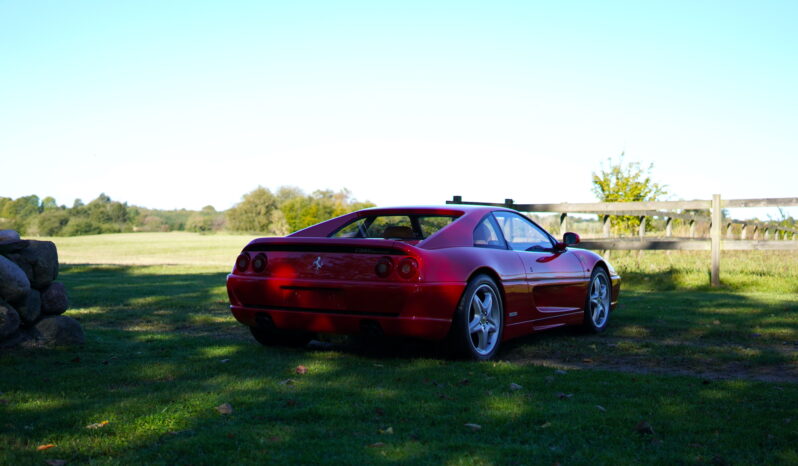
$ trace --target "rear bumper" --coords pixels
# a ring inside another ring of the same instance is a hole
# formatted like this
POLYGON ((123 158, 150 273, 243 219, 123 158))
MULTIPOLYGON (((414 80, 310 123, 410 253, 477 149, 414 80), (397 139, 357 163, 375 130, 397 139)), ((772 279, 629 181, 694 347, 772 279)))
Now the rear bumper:
POLYGON ((385 335, 413 337, 431 340, 443 339, 447 334, 451 325, 451 319, 447 319, 423 317, 394 317, 350 314, 336 314, 279 309, 265 309, 237 306, 231 306, 231 310, 235 318, 240 322, 249 326, 255 326, 257 315, 268 315, 277 329, 290 329, 324 333, 349 334, 361 333, 366 325, 377 324, 385 335))
POLYGON ((276 328, 326 333, 352 334, 361 332, 364 326, 378 325, 384 334, 435 340, 443 339, 448 333, 455 310, 465 287, 465 283, 391 283, 328 281, 309 281, 228 275, 227 286, 233 316, 244 325, 255 326, 258 315, 266 315, 270 317, 276 328))

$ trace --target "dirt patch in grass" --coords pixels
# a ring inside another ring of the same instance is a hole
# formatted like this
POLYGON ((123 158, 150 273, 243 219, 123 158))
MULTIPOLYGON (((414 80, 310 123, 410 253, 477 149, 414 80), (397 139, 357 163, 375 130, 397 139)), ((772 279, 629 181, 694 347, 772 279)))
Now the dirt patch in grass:
POLYGON ((798 383, 798 346, 793 343, 758 345, 745 345, 627 338, 605 338, 601 336, 573 335, 573 330, 565 330, 545 335, 535 335, 508 344, 501 357, 509 362, 567 369, 595 369, 644 374, 689 375, 709 380, 722 379, 736 379, 798 383))

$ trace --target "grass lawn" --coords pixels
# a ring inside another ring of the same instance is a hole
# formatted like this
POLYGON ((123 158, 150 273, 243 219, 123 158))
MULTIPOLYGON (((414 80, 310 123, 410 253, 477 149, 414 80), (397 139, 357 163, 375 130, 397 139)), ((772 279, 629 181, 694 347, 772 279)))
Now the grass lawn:
POLYGON ((615 254, 612 259, 625 279, 620 310, 613 315, 608 332, 594 337, 566 329, 527 337, 508 344, 497 363, 477 363, 439 359, 428 345, 398 344, 394 350, 368 351, 340 339, 302 349, 262 347, 228 314, 224 277, 248 237, 208 236, 169 233, 56 239, 63 265, 60 278, 71 292, 72 316, 81 320, 88 338, 83 348, 48 350, 15 350, 0 352, 0 464, 44 464, 49 460, 103 464, 331 463, 528 464, 798 464, 798 297, 798 255, 724 254, 724 289, 707 289, 706 262, 693 254, 615 254), (232 408, 228 415, 214 409, 226 403, 232 408))

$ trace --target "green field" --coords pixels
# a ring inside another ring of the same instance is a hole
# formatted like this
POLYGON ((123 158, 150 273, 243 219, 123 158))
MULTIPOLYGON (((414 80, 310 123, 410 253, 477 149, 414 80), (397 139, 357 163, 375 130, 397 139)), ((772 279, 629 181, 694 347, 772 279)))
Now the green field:
POLYGON ((202 235, 184 232, 172 232, 168 233, 130 233, 54 238, 42 238, 56 242, 59 249, 59 258, 62 264, 102 264, 125 265, 173 265, 214 266, 221 270, 228 270, 232 265, 237 255, 254 236, 226 234, 202 235))
POLYGON ((70 291, 73 316, 82 322, 88 339, 84 348, 9 350, 0 353, 0 464, 44 464, 48 460, 65 460, 67 464, 372 463, 489 464, 798 464, 798 254, 750 252, 723 255, 723 289, 708 289, 708 256, 692 253, 613 253, 612 260, 625 279, 620 308, 612 317, 608 331, 597 337, 566 329, 522 338, 506 346, 499 362, 479 363, 441 359, 435 346, 401 341, 363 347, 348 338, 330 338, 302 349, 260 347, 229 314, 223 280, 238 252, 250 237, 167 233, 110 235, 55 239, 63 265, 60 278, 70 291), (214 408, 228 402, 232 413, 223 415, 214 408), (86 427, 107 421, 101 428, 86 427))

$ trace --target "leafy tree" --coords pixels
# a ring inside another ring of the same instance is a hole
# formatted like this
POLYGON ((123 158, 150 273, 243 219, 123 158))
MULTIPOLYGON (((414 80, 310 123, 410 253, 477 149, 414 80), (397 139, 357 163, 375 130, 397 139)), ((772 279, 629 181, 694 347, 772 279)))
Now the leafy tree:
POLYGON ((54 208, 56 209, 47 209, 36 218, 38 234, 46 236, 57 236, 61 234, 63 230, 70 221, 70 217, 68 211, 64 209, 54 208))
POLYGON ((141 217, 141 218, 137 227, 137 231, 152 232, 169 231, 169 226, 165 224, 162 218, 156 215, 145 215, 141 217))
POLYGON ((208 215, 204 215, 201 213, 196 213, 191 215, 188 219, 186 223, 186 230, 189 231, 201 233, 205 233, 213 231, 214 222, 214 218, 208 215))
POLYGON ((374 206, 368 202, 361 203, 352 200, 350 192, 346 188, 336 192, 329 190, 316 190, 310 196, 294 197, 285 201, 280 205, 280 209, 284 216, 290 231, 296 231, 340 215, 364 208, 374 206))
POLYGON ((186 222, 185 230, 201 233, 207 233, 222 230, 226 225, 225 214, 217 212, 213 206, 207 205, 198 212, 193 213, 186 222))
POLYGON ((257 232, 280 236, 358 209, 373 206, 370 202, 358 202, 352 199, 349 190, 343 189, 337 192, 330 190, 317 190, 308 196, 297 187, 282 186, 273 194, 268 189, 260 187, 244 196, 241 202, 226 212, 230 230, 257 232))
POLYGON ((70 220, 68 224, 64 228, 62 233, 66 236, 72 236, 87 235, 100 234, 104 232, 102 226, 87 218, 75 218, 70 220))
POLYGON ((268 234, 274 236, 284 236, 290 234, 291 230, 284 214, 282 210, 276 209, 271 213, 270 220, 270 224, 268 234))
POLYGON ((287 201, 292 199, 301 197, 305 197, 305 194, 300 188, 292 186, 281 186, 277 191, 275 195, 279 204, 282 204, 287 201))
POLYGON ((7 229, 11 228, 11 219, 6 217, 5 216, 5 212, 6 206, 13 200, 10 198, 0 197, 0 229, 7 229))
POLYGON ((16 230, 21 234, 25 234, 29 225, 34 217, 40 213, 40 201, 38 196, 34 195, 30 195, 11 200, 4 202, 3 209, 0 213, 0 217, 6 220, 3 222, 7 227, 16 230))
POLYGON ((56 200, 52 197, 50 196, 46 196, 41 202, 41 210, 44 211, 55 209, 59 208, 58 207, 56 200))
POLYGON ((128 210, 127 204, 114 201, 106 194, 102 193, 94 200, 89 203, 85 208, 88 214, 88 218, 95 224, 100 225, 103 231, 108 233, 119 232, 125 230, 130 230, 128 210))
POLYGON ((288 227, 288 231, 296 231, 311 225, 315 223, 316 214, 315 209, 312 212, 312 201, 309 197, 303 196, 301 197, 295 197, 287 200, 281 204, 280 208, 288 227))
MULTIPOLYGON (((623 152, 617 161, 611 158, 607 159, 607 168, 602 163, 600 172, 592 174, 593 192, 601 202, 637 202, 658 200, 667 194, 665 186, 654 182, 651 177, 652 163, 647 169, 643 169, 639 162, 624 163, 623 152)), ((613 218, 613 229, 620 233, 630 233, 639 229, 640 221, 637 216, 619 216, 613 218)))
POLYGON ((242 201, 226 212, 229 227, 235 231, 259 232, 264 233, 268 231, 271 213, 277 208, 277 200, 273 194, 266 188, 260 186, 242 197, 242 201))

